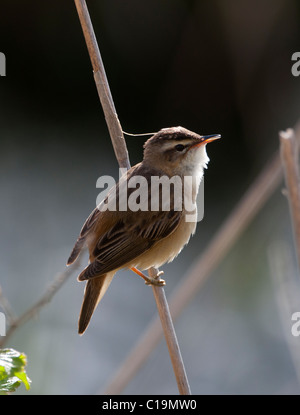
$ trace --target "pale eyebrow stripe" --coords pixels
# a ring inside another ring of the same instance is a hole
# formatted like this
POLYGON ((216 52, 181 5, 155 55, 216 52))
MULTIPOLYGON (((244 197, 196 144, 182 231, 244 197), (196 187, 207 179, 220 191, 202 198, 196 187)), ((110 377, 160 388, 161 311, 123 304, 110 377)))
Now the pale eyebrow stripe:
POLYGON ((178 140, 174 141, 166 142, 164 143, 162 147, 163 147, 163 150, 168 150, 174 148, 175 148, 176 145, 181 144, 185 147, 186 147, 188 143, 187 144, 186 140, 181 140, 183 141, 178 140))

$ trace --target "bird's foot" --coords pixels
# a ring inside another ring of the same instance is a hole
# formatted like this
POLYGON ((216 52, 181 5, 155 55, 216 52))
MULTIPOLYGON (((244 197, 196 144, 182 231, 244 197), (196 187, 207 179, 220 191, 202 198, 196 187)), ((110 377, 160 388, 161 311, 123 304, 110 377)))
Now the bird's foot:
POLYGON ((166 281, 160 278, 159 277, 165 273, 163 271, 159 271, 156 275, 155 277, 146 276, 146 275, 136 268, 132 267, 131 270, 145 280, 145 284, 147 285, 151 285, 162 286, 166 285, 166 281))
POLYGON ((149 276, 147 277, 148 281, 146 279, 145 283, 146 285, 150 285, 165 286, 166 284, 165 280, 161 279, 160 276, 164 274, 164 271, 159 271, 154 278, 149 276))

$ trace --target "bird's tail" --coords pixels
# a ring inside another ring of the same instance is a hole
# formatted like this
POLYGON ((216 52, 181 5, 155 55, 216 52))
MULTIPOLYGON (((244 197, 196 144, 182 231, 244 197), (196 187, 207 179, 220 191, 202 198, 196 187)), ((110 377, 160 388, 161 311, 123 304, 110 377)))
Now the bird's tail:
POLYGON ((89 280, 87 281, 84 293, 84 297, 80 313, 78 325, 78 333, 83 334, 87 328, 94 312, 97 306, 104 295, 106 291, 112 280, 114 273, 107 273, 89 280))

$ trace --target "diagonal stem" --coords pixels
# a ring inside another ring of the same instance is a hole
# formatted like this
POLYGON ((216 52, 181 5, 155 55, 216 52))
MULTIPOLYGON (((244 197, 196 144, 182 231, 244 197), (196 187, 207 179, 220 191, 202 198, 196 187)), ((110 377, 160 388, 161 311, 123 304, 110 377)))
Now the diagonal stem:
POLYGON ((36 316, 43 307, 50 302, 52 298, 61 287, 73 273, 74 270, 79 268, 80 264, 80 259, 78 259, 76 263, 67 268, 61 273, 56 276, 51 284, 46 290, 40 299, 35 303, 19 317, 14 317, 12 321, 10 321, 10 326, 6 334, 7 335, 0 340, 0 348, 4 346, 4 345, 14 332, 19 327, 29 321, 32 317, 36 316))
MULTIPOLYGON (((168 302, 167 302, 164 289, 161 287, 152 284, 152 289, 158 310, 161 323, 164 333, 165 333, 166 341, 170 356, 180 395, 190 395, 191 392, 183 361, 181 354, 169 308, 168 302)), ((149 269, 149 276, 155 279, 159 272, 154 268, 149 269)))
MULTIPOLYGON (((109 86, 100 52, 95 35, 85 0, 74 0, 77 10, 85 39, 93 68, 95 82, 108 127, 115 154, 120 167, 130 168, 130 163, 121 125, 118 118, 109 86)), ((179 393, 187 395, 191 393, 179 348, 167 301, 162 287, 153 286, 153 291, 158 309, 170 355, 177 382, 179 393)), ((149 269, 149 276, 153 279, 160 275, 155 269, 149 269)))
POLYGON ((87 7, 86 2, 81 0, 75 0, 75 3, 86 43, 91 61, 93 69, 96 86, 104 114, 111 138, 116 157, 121 168, 125 168, 129 169, 130 165, 128 153, 122 130, 116 111, 110 89, 100 52, 95 35, 89 13, 87 7))
POLYGON ((300 193, 299 178, 298 155, 298 144, 296 140, 294 130, 289 128, 288 130, 279 132, 281 158, 284 170, 285 180, 287 188, 287 193, 293 229, 296 250, 298 262, 298 271, 300 267, 300 193))

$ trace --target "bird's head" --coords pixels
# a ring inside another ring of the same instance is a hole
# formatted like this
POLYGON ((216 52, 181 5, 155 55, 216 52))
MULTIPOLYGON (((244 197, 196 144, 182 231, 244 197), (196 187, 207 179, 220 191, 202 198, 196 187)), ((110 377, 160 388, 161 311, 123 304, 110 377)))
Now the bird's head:
POLYGON ((209 161, 206 151, 206 144, 220 138, 220 134, 206 135, 199 135, 182 127, 171 127, 162 129, 147 140, 144 146, 144 161, 145 163, 163 171, 167 174, 171 176, 176 174, 181 176, 188 175, 196 175, 204 169, 209 161))

